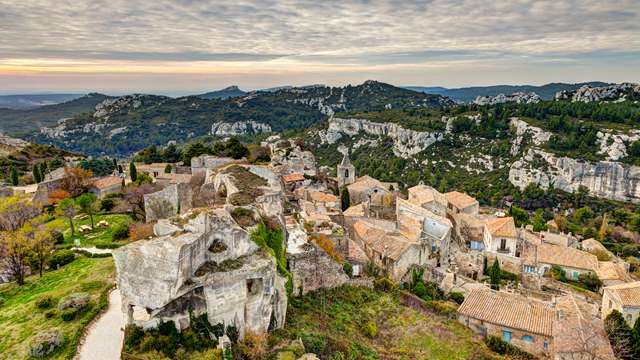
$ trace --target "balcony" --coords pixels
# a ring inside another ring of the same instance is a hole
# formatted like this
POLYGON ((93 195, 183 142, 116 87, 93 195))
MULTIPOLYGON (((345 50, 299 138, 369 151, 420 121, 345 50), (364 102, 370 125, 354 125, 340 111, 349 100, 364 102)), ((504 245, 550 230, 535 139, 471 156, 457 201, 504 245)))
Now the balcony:
POLYGON ((496 251, 499 253, 507 254, 510 253, 510 249, 505 247, 506 248, 501 248, 503 247, 499 248, 496 251))

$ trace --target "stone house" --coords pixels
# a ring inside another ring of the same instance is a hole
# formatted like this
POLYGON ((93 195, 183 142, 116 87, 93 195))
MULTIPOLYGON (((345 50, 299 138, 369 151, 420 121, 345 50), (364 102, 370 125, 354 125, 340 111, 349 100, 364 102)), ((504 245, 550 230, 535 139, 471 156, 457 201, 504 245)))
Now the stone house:
POLYGON ((483 251, 485 247, 484 242, 484 230, 487 219, 485 219, 476 215, 472 215, 464 213, 459 213, 451 216, 455 229, 456 236, 464 241, 469 249, 475 251, 483 251))
POLYGON ((198 173, 203 173, 209 170, 221 167, 229 164, 235 161, 233 158, 225 157, 219 157, 211 155, 203 155, 198 157, 193 157, 191 160, 191 173, 194 175, 198 173))
POLYGON ((537 247, 535 256, 537 267, 525 268, 523 272, 536 272, 541 275, 554 266, 558 266, 564 270, 566 278, 570 280, 578 280, 581 274, 589 273, 596 274, 599 264, 596 256, 586 252, 573 248, 542 243, 537 247))
POLYGON ((571 234, 559 233, 555 233, 547 231, 543 231, 539 233, 541 241, 549 244, 567 247, 576 247, 578 244, 577 238, 571 234))
POLYGON ((292 275, 293 285, 292 296, 297 296, 322 289, 333 288, 345 284, 349 279, 347 275, 343 270, 342 266, 335 261, 331 256, 313 242, 307 242, 295 253, 287 254, 289 269, 292 275))
POLYGON ((364 219, 356 222, 353 226, 353 240, 358 243, 371 262, 381 269, 388 276, 395 281, 401 281, 409 272, 413 266, 422 266, 426 264, 428 259, 428 252, 425 245, 419 242, 410 240, 395 230, 395 223, 386 221, 371 219, 364 219))
POLYGON ((524 350, 539 356, 548 356, 553 353, 554 346, 553 339, 553 323, 555 319, 555 310, 548 304, 514 294, 486 289, 473 289, 467 296, 458 310, 458 321, 484 337, 495 336, 524 350))
POLYGON ((501 218, 496 218, 488 220, 484 226, 484 249, 487 251, 508 255, 514 257, 518 256, 516 250, 517 250, 518 236, 514 221, 512 217, 505 217, 501 218))
POLYGON ((444 217, 439 216, 428 210, 422 207, 400 198, 396 199, 396 216, 398 229, 401 234, 412 241, 419 242, 425 245, 430 257, 437 259, 437 263, 444 264, 449 263, 449 252, 451 237, 453 227, 450 220, 444 217))
POLYGON ((447 215, 447 210, 448 202, 444 194, 439 192, 432 187, 421 184, 408 189, 408 201, 429 210, 435 214, 443 217, 447 215))
POLYGON ((448 209, 451 214, 464 213, 473 215, 478 214, 479 208, 479 202, 474 198, 464 193, 456 191, 452 191, 444 194, 448 203, 448 209))
POLYGON ((122 189, 122 178, 115 176, 107 176, 94 180, 88 187, 88 191, 94 194, 99 198, 103 198, 107 195, 120 192, 122 189))
POLYGON ((625 283, 631 281, 631 278, 628 272, 627 268, 628 264, 624 262, 608 261, 599 261, 598 269, 596 270, 596 274, 598 278, 602 281, 604 287, 611 286, 625 283))
POLYGON ((630 326, 633 327, 640 314, 640 281, 633 282, 604 287, 603 294, 601 310, 603 320, 613 309, 619 311, 630 326))
POLYGON ((349 193, 351 205, 367 202, 372 206, 386 207, 389 208, 393 207, 393 190, 397 190, 398 186, 396 183, 385 183, 366 175, 356 179, 354 183, 347 185, 349 193))
POLYGON ((303 185, 306 179, 305 178, 303 174, 299 173, 293 173, 295 174, 291 174, 283 175, 282 178, 285 190, 291 192, 295 191, 295 190, 303 185))

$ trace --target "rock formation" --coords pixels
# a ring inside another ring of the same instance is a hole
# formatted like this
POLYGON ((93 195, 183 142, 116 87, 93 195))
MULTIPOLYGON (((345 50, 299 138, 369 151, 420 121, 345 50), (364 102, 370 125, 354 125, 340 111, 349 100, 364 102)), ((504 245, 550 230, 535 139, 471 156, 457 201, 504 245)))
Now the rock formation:
POLYGON ((122 294, 124 311, 128 314, 128 322, 147 328, 156 326, 161 321, 173 320, 180 330, 189 327, 189 310, 196 315, 206 313, 211 324, 236 325, 242 334, 248 329, 259 333, 284 326, 287 298, 284 278, 277 273, 275 258, 257 246, 249 237, 249 233, 238 224, 225 209, 219 208, 191 212, 175 219, 160 221, 155 228, 158 237, 147 241, 139 241, 118 249, 113 252, 118 276, 118 286, 122 294))
POLYGON ((606 100, 613 100, 624 99, 624 94, 628 89, 638 93, 640 92, 640 84, 624 83, 600 87, 592 87, 588 85, 585 85, 573 92, 567 91, 562 91, 555 94, 555 100, 570 100, 573 102, 590 102, 606 100))
POLYGON ((509 179, 511 183, 522 189, 530 183, 537 183, 543 188, 547 188, 551 185, 563 191, 574 192, 581 186, 588 188, 590 195, 616 200, 625 201, 640 202, 640 167, 610 161, 586 162, 566 157, 558 157, 538 149, 529 149, 525 156, 512 164, 509 173, 509 179), (545 164, 545 166, 531 166, 533 162, 545 164))
POLYGON ((233 123, 221 122, 217 122, 213 124, 211 130, 211 134, 217 136, 235 136, 249 134, 254 134, 266 132, 271 132, 272 130, 268 124, 260 123, 253 121, 238 121, 233 123))
POLYGON ((431 145, 442 138, 443 134, 439 132, 424 132, 407 129, 396 123, 381 123, 373 122, 368 120, 352 118, 332 118, 329 119, 329 126, 327 130, 321 130, 318 134, 322 143, 327 143, 332 144, 339 140, 344 135, 351 136, 355 136, 361 133, 378 136, 389 136, 394 142, 394 146, 393 150, 395 155, 404 158, 408 158, 424 150, 431 145))
POLYGON ((500 94, 494 96, 478 96, 474 101, 475 104, 480 105, 492 105, 510 102, 523 103, 536 103, 542 100, 540 96, 533 92, 516 92, 510 95, 500 94))

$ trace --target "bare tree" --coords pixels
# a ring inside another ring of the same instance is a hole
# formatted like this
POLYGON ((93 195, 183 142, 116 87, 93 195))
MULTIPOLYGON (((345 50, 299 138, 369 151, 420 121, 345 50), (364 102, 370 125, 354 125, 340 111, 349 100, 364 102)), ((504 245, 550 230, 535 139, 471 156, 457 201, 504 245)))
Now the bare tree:
POLYGON ((35 206, 27 199, 16 196, 2 198, 2 203, 0 206, 0 230, 9 231, 15 231, 21 228, 25 223, 41 214, 41 210, 35 206))
POLYGON ((129 206, 129 211, 131 211, 133 217, 138 220, 142 220, 145 219, 144 195, 152 193, 160 190, 160 187, 154 184, 145 184, 138 186, 128 187, 125 191, 123 198, 129 206))
POLYGON ((23 285, 26 272, 28 268, 27 261, 30 249, 29 242, 26 236, 19 231, 13 231, 0 234, 0 247, 6 268, 9 273, 15 280, 19 286, 23 285))

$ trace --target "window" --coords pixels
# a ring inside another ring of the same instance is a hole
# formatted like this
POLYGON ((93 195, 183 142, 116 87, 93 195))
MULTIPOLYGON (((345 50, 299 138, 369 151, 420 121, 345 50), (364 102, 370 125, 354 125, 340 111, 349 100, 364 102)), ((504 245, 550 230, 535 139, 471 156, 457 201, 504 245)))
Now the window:
POLYGON ((344 176, 346 178, 350 177, 349 176, 349 170, 347 169, 345 169, 344 176))
POLYGON ((500 249, 505 249, 506 247, 506 239, 502 238, 501 240, 500 238, 500 249))
POLYGON ((631 314, 627 314, 626 317, 627 322, 631 323, 632 319, 632 315, 631 314))
POLYGON ((470 244, 470 248, 473 250, 483 250, 484 247, 482 242, 476 241, 471 241, 470 244))
POLYGON ((612 302, 613 301, 609 300, 609 306, 607 307, 611 308, 612 306, 612 302))
POLYGON ((524 335, 523 337, 522 335, 522 340, 525 342, 529 343, 533 343, 534 339, 532 336, 528 335, 524 335))
POLYGON ((544 350, 547 350, 548 348, 548 341, 545 339, 543 343, 544 350))
POLYGON ((511 332, 507 330, 503 330, 503 341, 509 343, 511 339, 511 332))
POLYGON ((536 271, 536 267, 531 265, 524 265, 524 272, 527 273, 535 273, 536 271))
POLYGON ((579 272, 575 271, 573 271, 573 279, 575 280, 579 279, 579 272))

